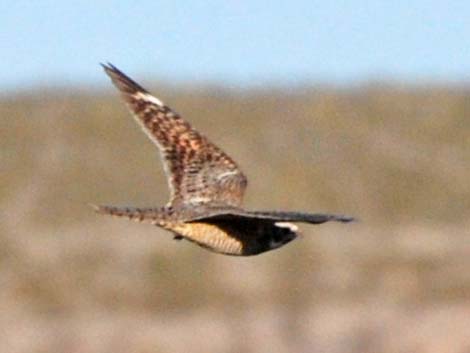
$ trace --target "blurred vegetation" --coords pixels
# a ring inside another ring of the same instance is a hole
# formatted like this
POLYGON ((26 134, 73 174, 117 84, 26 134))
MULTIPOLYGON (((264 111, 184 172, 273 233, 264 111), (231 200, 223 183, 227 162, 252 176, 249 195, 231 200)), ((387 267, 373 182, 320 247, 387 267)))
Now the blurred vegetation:
POLYGON ((250 180, 245 205, 252 209, 283 209, 336 212, 357 216, 362 222, 352 225, 303 226, 303 238, 280 250, 253 258, 239 259, 212 254, 184 242, 172 242, 171 235, 155 228, 96 216, 86 203, 149 205, 164 205, 169 193, 157 151, 140 130, 115 92, 40 89, 0 97, 0 278, 2 282, 0 309, 9 314, 0 319, 0 339, 15 352, 110 352, 191 351, 248 352, 300 351, 351 352, 395 352, 400 351, 461 352, 470 349, 468 330, 470 323, 469 231, 470 199, 470 90, 464 87, 409 87, 397 85, 373 84, 350 88, 312 87, 239 91, 218 87, 173 88, 165 93, 160 83, 151 90, 238 161, 250 180), (259 346, 254 335, 277 335, 259 346), (417 336, 406 335, 407 325, 416 327, 417 336), (453 345, 443 346, 448 337, 453 337, 453 345), (453 321, 446 317, 468 318, 453 321))
MULTIPOLYGON (((306 89, 287 93, 279 91, 227 92, 208 89, 170 94, 166 99, 186 118, 239 161, 251 181, 246 203, 251 207, 300 208, 308 210, 325 209, 355 214, 369 222, 394 224, 413 221, 462 222, 467 219, 470 208, 470 149, 469 128, 470 92, 440 88, 405 88, 381 86, 372 86, 346 90, 306 89)), ((23 94, 4 98, 0 105, 2 182, 0 201, 5 202, 14 197, 27 185, 33 184, 36 194, 30 210, 35 222, 54 225, 58 222, 81 221, 90 215, 83 203, 94 201, 132 202, 139 204, 164 203, 167 196, 166 184, 158 156, 152 145, 141 133, 116 95, 78 94, 71 90, 65 93, 54 92, 23 94)))

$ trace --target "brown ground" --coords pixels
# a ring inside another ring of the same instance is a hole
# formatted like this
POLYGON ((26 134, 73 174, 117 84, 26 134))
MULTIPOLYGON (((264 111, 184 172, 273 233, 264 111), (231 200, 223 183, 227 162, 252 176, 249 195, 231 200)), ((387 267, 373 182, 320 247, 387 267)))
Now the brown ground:
MULTIPOLYGON (((347 89, 327 88, 238 92, 215 88, 173 91, 160 96, 237 160, 250 179, 246 203, 249 208, 339 212, 358 216, 362 222, 350 225, 302 226, 303 238, 281 249, 252 258, 235 258, 212 254, 189 243, 173 241, 171 235, 156 228, 98 216, 87 206, 87 202, 144 205, 164 205, 168 193, 161 165, 150 141, 140 132, 116 94, 98 95, 70 89, 59 93, 52 90, 1 96, 0 108, 0 352, 112 353, 126 352, 284 352, 379 353, 383 352, 470 353, 470 91, 461 87, 411 87, 372 85, 347 89)), ((154 92, 165 92, 164 85, 154 92)))

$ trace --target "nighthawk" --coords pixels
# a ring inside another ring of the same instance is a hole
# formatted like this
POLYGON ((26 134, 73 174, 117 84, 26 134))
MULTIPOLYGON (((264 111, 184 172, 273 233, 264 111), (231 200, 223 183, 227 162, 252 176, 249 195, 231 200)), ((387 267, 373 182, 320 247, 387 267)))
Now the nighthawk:
POLYGON ((147 222, 165 229, 173 233, 175 239, 186 239, 206 249, 222 254, 245 256, 258 254, 281 247, 297 237, 298 227, 292 223, 299 222, 321 224, 329 221, 350 222, 354 218, 340 215, 276 211, 249 211, 240 207, 247 183, 247 179, 233 159, 192 127, 188 122, 141 86, 111 64, 102 65, 105 71, 119 91, 142 129, 158 148, 161 154, 170 189, 170 199, 166 206, 155 208, 147 208, 104 206, 94 206, 98 213, 122 217, 141 222, 147 222))

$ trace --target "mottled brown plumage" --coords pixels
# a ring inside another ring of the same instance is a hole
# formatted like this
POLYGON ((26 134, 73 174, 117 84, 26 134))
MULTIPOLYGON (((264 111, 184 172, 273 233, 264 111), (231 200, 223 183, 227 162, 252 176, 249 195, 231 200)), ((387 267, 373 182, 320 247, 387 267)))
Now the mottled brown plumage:
POLYGON ((168 179, 171 195, 167 206, 159 208, 142 208, 103 206, 95 206, 97 212, 153 224, 173 232, 176 239, 186 239, 215 252, 231 255, 253 255, 277 248, 293 240, 297 235, 297 226, 289 222, 300 222, 318 224, 330 221, 349 222, 354 219, 350 217, 325 214, 312 214, 295 212, 247 211, 241 208, 242 199, 247 183, 247 179, 232 159, 168 107, 138 84, 112 65, 103 65, 103 67, 121 93, 138 123, 160 150, 168 179))
POLYGON ((194 129, 176 113, 153 96, 143 88, 112 65, 103 66, 106 72, 120 91, 122 96, 127 103, 137 121, 160 150, 165 166, 171 192, 170 205, 176 207, 182 203, 189 203, 193 204, 218 202, 229 205, 240 206, 247 182, 246 178, 231 158, 194 129))

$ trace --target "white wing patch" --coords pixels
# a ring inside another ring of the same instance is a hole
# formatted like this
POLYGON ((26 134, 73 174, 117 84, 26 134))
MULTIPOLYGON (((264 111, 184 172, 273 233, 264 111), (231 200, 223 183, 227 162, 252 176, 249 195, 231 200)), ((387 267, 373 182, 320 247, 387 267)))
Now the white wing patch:
POLYGON ((297 232, 298 230, 298 226, 292 223, 286 222, 277 222, 276 221, 275 226, 282 228, 286 228, 289 229, 293 232, 297 232))
POLYGON ((155 104, 159 106, 164 106, 163 102, 157 98, 150 94, 142 92, 139 92, 134 95, 139 99, 141 99, 155 104))

